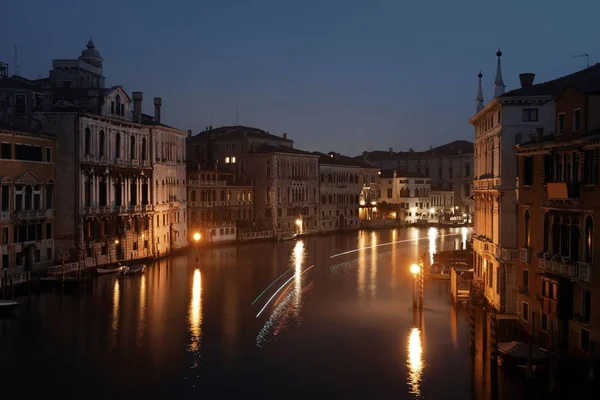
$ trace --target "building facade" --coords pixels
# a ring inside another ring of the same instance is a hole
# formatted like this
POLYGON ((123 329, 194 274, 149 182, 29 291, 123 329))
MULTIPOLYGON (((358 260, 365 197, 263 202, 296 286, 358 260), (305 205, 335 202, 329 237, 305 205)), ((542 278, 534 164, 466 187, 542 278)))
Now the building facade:
POLYGON ((600 335, 600 308, 597 301, 600 296, 600 286, 594 266, 600 251, 600 242, 594 228, 595 221, 600 217, 600 196, 598 176, 598 156, 600 149, 600 98, 596 89, 600 81, 600 65, 570 76, 566 88, 557 96, 555 126, 552 134, 533 134, 530 140, 518 146, 519 174, 518 244, 520 249, 518 268, 518 320, 527 331, 533 331, 533 336, 543 347, 555 346, 583 359, 600 354, 594 343, 600 335))
POLYGON ((361 189, 359 197, 359 219, 365 221, 373 220, 377 215, 377 210, 376 205, 379 198, 379 176, 380 172, 379 168, 376 168, 367 163, 363 163, 359 172, 359 184, 361 189))
POLYGON ((239 233, 252 229, 254 219, 253 186, 246 182, 239 180, 235 174, 213 170, 199 170, 190 166, 187 173, 187 192, 189 216, 188 229, 189 234, 188 241, 192 243, 194 233, 200 233, 202 243, 214 243, 237 240, 239 233))
POLYGON ((0 129, 0 256, 1 260, 0 269, 12 269, 21 268, 30 270, 37 268, 53 265, 54 255, 55 200, 55 171, 54 167, 55 145, 55 137, 51 135, 6 129, 0 129))
POLYGON ((277 236, 299 233, 319 232, 319 176, 318 155, 284 146, 275 146, 267 144, 263 144, 255 148, 253 152, 243 156, 243 161, 247 169, 247 176, 254 184, 254 216, 257 224, 267 230, 273 230, 277 236))
POLYGON ((320 229, 325 232, 340 229, 359 229, 359 204, 362 187, 359 179, 361 163, 351 158, 334 153, 320 154, 319 161, 320 220, 320 229))
POLYGON ((416 223, 420 221, 429 221, 431 217, 430 212, 430 178, 405 170, 382 170, 380 175, 379 190, 379 206, 381 218, 394 219, 400 222, 409 224, 416 223))
POLYGON ((522 88, 504 93, 500 62, 501 52, 497 52, 498 64, 495 82, 495 98, 484 107, 481 92, 481 73, 479 77, 479 85, 476 108, 477 112, 470 121, 475 131, 475 172, 473 187, 475 207, 473 240, 475 277, 483 286, 486 300, 500 312, 516 316, 517 312, 517 272, 516 267, 518 250, 517 245, 517 214, 516 179, 517 175, 515 145, 531 134, 540 131, 552 131, 554 124, 554 104, 551 88, 546 84, 532 85, 533 78, 522 80, 522 88))
POLYGON ((362 159, 381 169, 392 169, 403 170, 430 178, 431 184, 442 189, 453 191, 454 195, 454 205, 459 207, 459 213, 473 214, 472 188, 474 155, 473 143, 467 141, 459 140, 424 151, 415 151, 411 149, 406 152, 394 152, 392 148, 387 151, 364 152, 362 159))

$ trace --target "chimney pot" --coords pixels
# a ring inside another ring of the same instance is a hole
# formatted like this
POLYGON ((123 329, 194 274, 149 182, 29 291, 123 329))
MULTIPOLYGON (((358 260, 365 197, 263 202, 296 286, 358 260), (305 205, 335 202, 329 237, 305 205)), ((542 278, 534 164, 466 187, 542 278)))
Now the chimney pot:
POLYGON ((190 129, 187 130, 188 134, 188 138, 189 136, 191 139, 192 135, 192 130, 190 129))
POLYGON ((283 139, 287 139, 287 133, 283 133, 283 139))
POLYGON ((137 123, 141 123, 141 113, 142 107, 143 93, 141 92, 132 92, 132 97, 134 105, 133 114, 133 121, 137 123))
POLYGON ((162 99, 159 97, 155 97, 154 99, 155 113, 154 118, 156 123, 161 123, 161 111, 162 99))
POLYGON ((524 88, 532 86, 534 81, 535 75, 534 73, 521 73, 519 75, 521 87, 524 88))

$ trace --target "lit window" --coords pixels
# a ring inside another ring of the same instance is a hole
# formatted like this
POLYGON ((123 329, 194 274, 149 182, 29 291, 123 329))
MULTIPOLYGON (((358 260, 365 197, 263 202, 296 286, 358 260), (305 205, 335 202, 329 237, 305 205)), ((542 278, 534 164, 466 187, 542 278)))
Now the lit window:
POLYGON ((231 157, 231 163, 236 163, 236 157, 231 157))
POLYGON ((225 163, 230 163, 230 158, 228 157, 225 158, 225 163))

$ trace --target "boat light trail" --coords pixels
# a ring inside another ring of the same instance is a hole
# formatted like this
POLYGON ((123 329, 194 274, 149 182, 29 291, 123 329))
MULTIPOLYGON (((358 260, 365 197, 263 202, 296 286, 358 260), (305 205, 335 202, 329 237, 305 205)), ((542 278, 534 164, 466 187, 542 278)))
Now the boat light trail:
POLYGON ((258 296, 251 304, 252 305, 254 305, 266 291, 278 281, 286 274, 291 271, 292 271, 292 269, 288 269, 274 281, 261 292, 258 296))
POLYGON ((293 279, 295 278, 295 275, 291 277, 269 298, 269 299, 263 307, 256 316, 257 319, 260 315, 266 308, 276 295, 293 279))
MULTIPOLYGON (((384 243, 372 246, 369 246, 356 249, 340 253, 330 256, 330 259, 344 255, 353 253, 362 250, 374 248, 393 244, 398 243, 408 242, 421 240, 430 238, 427 236, 423 236, 425 237, 419 237, 411 239, 407 239, 391 242, 384 243)), ((456 236, 461 235, 457 233, 455 234, 440 235, 440 237, 445 236, 456 236)))
MULTIPOLYGON (((291 287, 291 285, 287 285, 289 286, 283 291, 279 297, 275 302, 274 304, 277 305, 281 299, 285 294, 291 287)), ((303 271, 300 275, 304 274, 306 272, 315 266, 314 264, 303 271)))

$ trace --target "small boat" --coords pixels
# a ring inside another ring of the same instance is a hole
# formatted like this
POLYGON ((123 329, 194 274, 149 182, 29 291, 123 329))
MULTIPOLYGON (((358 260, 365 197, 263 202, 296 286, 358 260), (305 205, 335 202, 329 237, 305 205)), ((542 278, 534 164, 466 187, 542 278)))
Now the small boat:
POLYGON ((19 303, 13 300, 0 300, 0 315, 5 315, 10 313, 15 307, 19 305, 19 303))
POLYGON ((122 272, 124 268, 120 263, 115 266, 111 266, 100 268, 96 268, 97 273, 100 274, 108 274, 118 272, 122 272))
MULTIPOLYGON (((498 346, 498 353, 503 366, 515 366, 520 367, 527 366, 529 353, 529 344, 517 341, 511 341, 513 342, 499 343, 498 346)), ((532 365, 538 365, 545 364, 548 360, 549 355, 548 351, 533 344, 532 355, 532 365)))
POLYGON ((296 239, 299 236, 296 234, 291 234, 293 235, 284 236, 280 237, 280 240, 283 241, 287 241, 296 239))
POLYGON ((133 265, 124 267, 122 273, 124 275, 131 275, 142 272, 146 269, 144 264, 135 264, 133 265))

